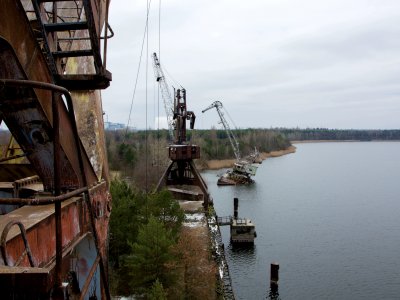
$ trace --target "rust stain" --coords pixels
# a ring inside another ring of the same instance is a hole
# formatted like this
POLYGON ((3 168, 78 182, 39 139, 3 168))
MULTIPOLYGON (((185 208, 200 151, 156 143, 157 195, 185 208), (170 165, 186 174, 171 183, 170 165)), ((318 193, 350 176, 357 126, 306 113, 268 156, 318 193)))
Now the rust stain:
MULTIPOLYGON (((70 102, 69 94, 62 91, 65 97, 63 102, 60 95, 53 95, 52 91, 47 90, 43 83, 62 82, 56 76, 78 75, 76 80, 86 80, 85 75, 102 75, 103 71, 99 57, 99 49, 95 48, 93 57, 57 59, 56 69, 49 59, 43 55, 31 28, 35 23, 29 21, 23 5, 30 10, 39 3, 45 25, 51 25, 51 17, 44 13, 43 4, 48 10, 53 8, 52 3, 8 0, 0 0, 0 11, 7 12, 0 20, 0 104, 1 119, 5 122, 29 161, 34 174, 38 175, 44 187, 44 191, 40 191, 41 186, 25 188, 20 196, 6 184, 1 190, 1 197, 7 196, 12 198, 0 198, 3 204, 12 207, 9 203, 31 204, 13 210, 0 218, 0 231, 5 232, 2 238, 4 242, 2 258, 8 258, 8 263, 15 267, 4 269, 0 258, 0 279, 8 282, 12 292, 20 292, 15 287, 44 291, 46 294, 52 289, 59 290, 62 280, 66 279, 72 263, 76 258, 73 254, 83 243, 89 257, 79 257, 82 274, 90 278, 98 267, 100 272, 98 285, 102 298, 110 299, 107 276, 107 248, 108 226, 111 209, 111 198, 108 188, 108 169, 106 156, 100 91, 83 90, 72 93, 75 112, 69 107, 65 107, 64 101, 70 102), (4 79, 22 79, 36 85, 8 85, 4 79), (96 248, 81 242, 86 238, 94 239, 96 248), (61 129, 60 148, 55 130, 58 123, 61 129), (22 256, 26 248, 33 256, 22 256), (66 63, 66 70, 60 65, 61 60, 66 63), (43 205, 52 202, 57 198, 56 204, 43 205), (25 240, 20 233, 26 231, 25 240), (8 226, 10 230, 2 231, 8 226)), ((88 23, 95 28, 98 38, 91 36, 92 46, 99 42, 100 30, 104 23, 105 6, 109 1, 101 0, 86 0, 77 2, 87 5, 85 11, 88 23)), ((9 168, 5 177, 14 183, 29 174, 15 168, 9 168)), ((52 51, 58 48, 56 35, 50 34, 42 42, 52 51)), ((75 41, 70 49, 81 50, 86 46, 90 45, 90 41, 75 41)), ((55 1, 60 8, 70 4, 65 1, 55 1)), ((76 30, 74 37, 84 36, 83 31, 76 30)), ((28 12, 29 17, 33 19, 37 18, 34 13, 28 12)), ((53 28, 60 26, 53 24, 53 28)), ((17 191, 22 191, 21 186, 17 191)))

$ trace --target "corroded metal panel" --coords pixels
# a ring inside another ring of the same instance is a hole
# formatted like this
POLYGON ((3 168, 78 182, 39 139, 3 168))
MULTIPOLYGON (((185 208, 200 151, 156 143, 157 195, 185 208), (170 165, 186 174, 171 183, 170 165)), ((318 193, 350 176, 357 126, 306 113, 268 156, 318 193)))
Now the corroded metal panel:
POLYGON ((173 145, 169 146, 169 158, 172 160, 182 160, 195 159, 199 159, 200 157, 200 147, 196 145, 173 145))
POLYGON ((12 267, 0 266, 0 276, 2 299, 46 299, 50 298, 48 287, 53 285, 51 270, 40 268, 12 267), (13 295, 13 297, 6 297, 9 295, 13 295))
POLYGON ((108 182, 109 177, 108 172, 107 153, 106 155, 104 129, 103 112, 101 102, 101 96, 100 91, 96 90, 97 91, 75 91, 71 93, 74 104, 78 129, 79 135, 92 166, 99 180, 104 179, 108 182))
MULTIPOLYGON (((55 226, 54 205, 46 205, 44 206, 25 206, 8 214, 0 219, 0 229, 2 233, 7 224, 12 221, 18 221, 22 222, 27 233, 27 239, 36 266, 42 267, 47 265, 51 262, 55 255, 55 239, 56 237, 55 226)), ((62 206, 62 233, 63 231, 62 241, 63 247, 67 247, 82 234, 80 220, 80 199, 77 198, 66 201, 62 206)), ((9 231, 5 239, 8 256, 9 265, 14 266, 25 249, 25 247, 18 227, 14 226, 9 231)), ((26 256, 20 264, 20 266, 29 267, 29 262, 26 256)))
POLYGON ((95 228, 97 234, 98 242, 98 246, 101 252, 101 254, 105 259, 106 255, 108 238, 108 226, 111 210, 111 195, 108 190, 106 182, 102 182, 102 183, 93 188, 89 190, 90 198, 92 209, 92 213, 94 218, 95 228))
MULTIPOLYGON (((71 93, 74 104, 79 134, 87 154, 98 179, 103 178, 108 182, 108 167, 105 146, 103 112, 101 101, 101 94, 99 90, 89 91, 80 90, 82 91, 74 91, 71 93)), ((95 62, 93 57, 84 56, 86 57, 70 57, 67 61, 65 70, 65 74, 96 74, 95 62)), ((105 20, 106 0, 101 0, 95 1, 91 0, 96 27, 96 31, 100 37, 100 32, 105 20)), ((79 39, 73 42, 71 46, 71 50, 88 49, 92 47, 90 40, 80 40, 83 38, 89 38, 88 32, 82 31, 75 31, 73 37, 79 39)))

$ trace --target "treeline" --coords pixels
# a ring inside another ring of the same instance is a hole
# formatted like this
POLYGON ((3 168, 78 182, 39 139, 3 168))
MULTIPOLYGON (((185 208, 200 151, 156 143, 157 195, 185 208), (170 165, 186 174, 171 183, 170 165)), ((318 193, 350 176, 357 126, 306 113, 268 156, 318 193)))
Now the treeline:
MULTIPOLYGON (((245 156, 253 152, 256 147, 259 152, 268 152, 286 149, 291 145, 288 139, 282 134, 274 130, 266 129, 239 129, 233 131, 239 143, 239 149, 242 156, 245 156)), ((194 133, 194 137, 195 143, 201 147, 202 155, 205 160, 216 159, 223 159, 234 158, 234 153, 227 134, 225 130, 212 129, 210 130, 196 130, 194 133)))
MULTIPOLYGON (((169 135, 167 130, 150 130, 146 131, 106 131, 106 142, 109 165, 111 170, 118 171, 125 177, 134 178, 136 186, 151 188, 161 176, 165 169, 169 161, 167 148, 169 135)), ((201 165, 206 161, 212 159, 226 159, 235 158, 233 149, 225 130, 210 129, 212 130, 195 130, 187 132, 187 139, 193 144, 200 146, 201 150, 201 160, 196 160, 196 164, 201 165)), ((289 140, 281 133, 275 130, 259 129, 243 129, 233 131, 237 137, 241 154, 245 156, 253 152, 255 147, 261 152, 267 152, 285 149, 290 146, 289 140)))
POLYGON ((370 130, 340 129, 312 128, 302 129, 296 128, 292 129, 282 128, 278 128, 274 130, 280 133, 284 136, 291 141, 326 140, 353 140, 364 141, 379 140, 383 141, 396 140, 400 140, 400 130, 370 130))

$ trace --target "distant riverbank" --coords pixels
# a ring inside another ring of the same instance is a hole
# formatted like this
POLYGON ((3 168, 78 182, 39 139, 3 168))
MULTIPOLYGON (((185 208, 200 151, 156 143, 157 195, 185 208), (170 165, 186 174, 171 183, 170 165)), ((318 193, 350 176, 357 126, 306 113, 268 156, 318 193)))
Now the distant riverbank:
POLYGON ((347 142, 400 142, 400 140, 395 139, 393 140, 376 139, 373 139, 369 140, 294 140, 290 142, 293 144, 314 143, 328 143, 347 142))
MULTIPOLYGON (((231 168, 234 164, 236 160, 234 159, 225 159, 221 160, 209 160, 205 162, 204 161, 204 165, 199 167, 199 169, 204 170, 206 169, 211 170, 215 170, 225 168, 231 168)), ((296 147, 292 145, 288 148, 284 150, 273 151, 266 153, 268 152, 261 152, 259 157, 261 162, 266 159, 270 157, 277 157, 288 154, 293 153, 296 151, 296 147)))

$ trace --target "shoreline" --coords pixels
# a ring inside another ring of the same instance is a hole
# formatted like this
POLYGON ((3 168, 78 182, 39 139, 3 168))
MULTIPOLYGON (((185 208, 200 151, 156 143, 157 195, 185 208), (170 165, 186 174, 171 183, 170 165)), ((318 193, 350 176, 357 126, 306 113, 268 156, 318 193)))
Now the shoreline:
MULTIPOLYGON (((200 168, 200 167, 197 168, 200 170, 216 170, 226 168, 231 168, 235 162, 237 160, 233 159, 225 159, 221 160, 209 160, 205 162, 205 166, 200 168)), ((268 152, 261 152, 260 155, 260 163, 268 158, 278 157, 296 152, 296 148, 293 144, 291 146, 284 150, 280 150, 268 152)))
POLYGON ((294 140, 289 142, 293 144, 312 143, 324 143, 343 142, 399 142, 400 140, 384 140, 376 139, 373 139, 369 140, 294 140))

